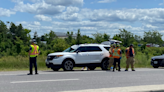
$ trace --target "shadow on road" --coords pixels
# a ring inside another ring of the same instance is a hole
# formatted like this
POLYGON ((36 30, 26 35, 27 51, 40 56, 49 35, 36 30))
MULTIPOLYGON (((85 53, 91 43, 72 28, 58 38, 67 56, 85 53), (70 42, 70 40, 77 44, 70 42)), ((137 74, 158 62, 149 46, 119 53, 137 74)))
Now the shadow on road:
POLYGON ((143 91, 146 92, 164 92, 164 90, 159 90, 157 91, 143 91))
POLYGON ((61 70, 57 71, 55 71, 51 70, 53 71, 49 70, 47 71, 41 71, 44 72, 72 72, 76 71, 74 72, 79 71, 83 72, 90 71, 103 71, 101 70, 78 70, 66 71, 61 70))

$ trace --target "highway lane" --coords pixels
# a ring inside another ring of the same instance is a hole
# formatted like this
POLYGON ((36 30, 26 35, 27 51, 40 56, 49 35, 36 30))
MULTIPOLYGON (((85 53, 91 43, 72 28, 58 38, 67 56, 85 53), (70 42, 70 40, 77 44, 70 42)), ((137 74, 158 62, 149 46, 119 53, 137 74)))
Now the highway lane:
MULTIPOLYGON (((79 70, 66 72, 62 71, 57 72, 49 71, 39 71, 39 75, 27 75, 25 74, 29 72, 28 71, 24 71, 4 72, 0 72, 0 92, 50 92, 69 91, 73 91, 77 92, 83 90, 82 92, 87 92, 87 90, 89 90, 88 92, 91 92, 91 90, 95 89, 95 91, 99 92, 101 88, 102 90, 100 91, 109 92, 110 89, 115 90, 114 92, 118 89, 123 90, 120 88, 129 87, 129 86, 133 89, 138 88, 138 86, 140 86, 146 88, 145 85, 149 88, 158 88, 156 89, 152 89, 153 90, 164 90, 164 85, 163 87, 164 81, 164 69, 143 68, 139 68, 134 72, 130 71, 126 72, 122 70, 121 72, 101 71, 102 70, 90 71, 77 71, 79 70), (152 86, 150 85, 154 85, 154 87, 152 86)), ((130 88, 125 88, 128 89, 130 88)))

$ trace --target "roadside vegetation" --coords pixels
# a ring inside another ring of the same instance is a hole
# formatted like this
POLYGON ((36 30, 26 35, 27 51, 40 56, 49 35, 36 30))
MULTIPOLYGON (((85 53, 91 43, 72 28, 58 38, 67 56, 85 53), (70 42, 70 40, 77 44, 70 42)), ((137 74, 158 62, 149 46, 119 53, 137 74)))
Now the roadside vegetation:
MULTIPOLYGON (((76 34, 72 32, 67 32, 67 38, 58 38, 54 31, 51 30, 49 33, 38 36, 36 31, 33 37, 30 34, 31 30, 24 28, 21 24, 17 25, 11 22, 3 23, 5 22, 0 21, 0 71, 17 70, 28 70, 29 65, 29 61, 28 52, 31 38, 32 39, 36 39, 38 44, 40 47, 41 54, 38 58, 38 69, 41 70, 45 70, 47 69, 45 65, 45 58, 46 60, 48 54, 54 52, 60 52, 64 50, 72 45, 76 44, 91 43, 100 43, 104 41, 106 41, 110 38, 110 34, 106 33, 96 32, 93 34, 93 38, 86 35, 81 35, 80 30, 79 28, 76 34), (72 36, 74 35, 78 36, 75 38, 72 36), (9 25, 9 27, 6 26, 9 25)), ((135 67, 143 67, 143 68, 147 67, 151 67, 150 62, 152 56, 154 56, 164 54, 164 47, 162 47, 164 42, 162 39, 163 34, 158 33, 160 32, 154 30, 145 32, 143 37, 136 35, 130 32, 125 29, 119 29, 119 32, 115 35, 114 35, 113 39, 122 41, 121 46, 122 51, 124 56, 122 57, 121 62, 121 67, 125 67, 126 58, 125 55, 125 50, 130 44, 134 44, 135 52, 136 52, 135 61, 135 67), (159 47, 146 47, 147 42, 148 43, 157 44, 161 46, 159 47), (143 44, 139 47, 138 44, 143 44)))

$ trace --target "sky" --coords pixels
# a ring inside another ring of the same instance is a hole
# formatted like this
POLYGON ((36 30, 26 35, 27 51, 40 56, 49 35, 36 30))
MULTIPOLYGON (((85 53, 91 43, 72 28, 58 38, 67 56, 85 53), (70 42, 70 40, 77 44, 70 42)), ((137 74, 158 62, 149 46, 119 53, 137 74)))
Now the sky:
POLYGON ((106 33, 110 35, 111 37, 114 35, 119 33, 119 29, 125 29, 136 35, 143 37, 144 33, 144 31, 149 31, 156 30, 160 32, 160 33, 164 35, 164 5, 164 0, 0 0, 0 20, 6 23, 7 25, 7 21, 15 23, 17 25, 22 24, 24 28, 30 29, 31 31, 30 35, 34 35, 35 30, 39 36, 43 35, 50 32, 50 30, 54 31, 55 32, 61 32, 65 33, 68 31, 72 31, 77 34, 77 30, 80 29, 81 34, 90 36, 90 37, 97 32, 100 33, 106 33))

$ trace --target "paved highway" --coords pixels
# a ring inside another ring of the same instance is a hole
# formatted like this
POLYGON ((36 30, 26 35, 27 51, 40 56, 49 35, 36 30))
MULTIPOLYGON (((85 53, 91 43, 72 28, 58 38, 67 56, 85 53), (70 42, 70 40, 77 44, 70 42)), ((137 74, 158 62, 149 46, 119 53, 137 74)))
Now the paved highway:
POLYGON ((162 68, 158 69, 148 68, 141 68, 136 70, 135 72, 130 71, 126 72, 122 70, 121 72, 115 71, 116 72, 106 71, 97 70, 93 71, 78 71, 78 70, 66 72, 62 71, 57 72, 49 71, 39 71, 39 75, 25 75, 29 72, 27 71, 22 71, 4 72, 0 72, 0 92, 101 92, 129 92, 135 91, 154 92, 152 91, 164 92, 164 69, 162 68))

